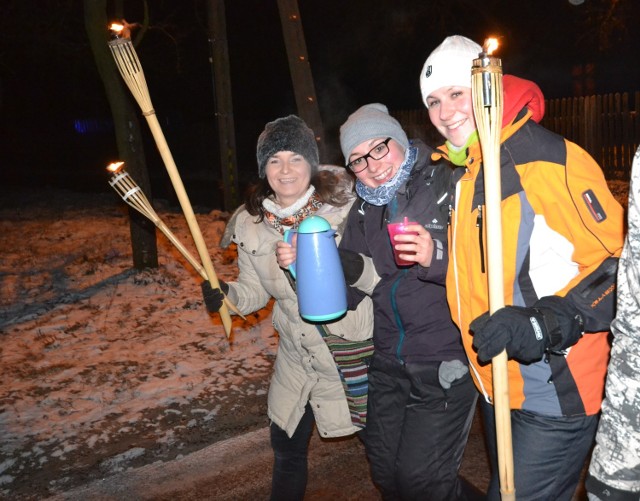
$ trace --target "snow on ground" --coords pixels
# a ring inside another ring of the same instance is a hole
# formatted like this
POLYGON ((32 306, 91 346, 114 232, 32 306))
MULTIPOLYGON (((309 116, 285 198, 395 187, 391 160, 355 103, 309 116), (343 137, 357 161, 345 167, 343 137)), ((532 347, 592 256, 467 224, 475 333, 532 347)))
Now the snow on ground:
MULTIPOLYGON (((0 388, 0 496, 34 498, 58 492, 91 478, 159 460, 171 459, 232 435, 266 425, 266 394, 278 340, 271 324, 269 308, 248 316, 246 320, 235 318, 232 338, 227 339, 218 316, 209 316, 202 303, 199 276, 159 231, 158 236, 159 269, 136 271, 132 269, 129 221, 125 204, 113 193, 85 195, 53 190, 23 194, 4 194, 0 207, 0 364, 3 373, 0 388)), ((228 215, 215 210, 197 216, 219 277, 229 281, 236 276, 235 250, 217 247, 228 215)), ((198 256, 182 212, 164 204, 155 210, 194 256, 198 256)))
MULTIPOLYGON (((232 339, 227 340, 218 316, 209 317, 201 301, 200 278, 174 247, 158 232, 159 269, 134 271, 132 265, 127 206, 113 193, 90 195, 52 190, 23 193, 4 192, 0 200, 0 363, 0 498, 41 499, 94 479, 153 462, 171 460, 225 438, 266 426, 266 392, 278 342, 268 308, 242 319, 234 318, 232 339)), ((197 216, 219 277, 228 281, 236 276, 235 250, 217 247, 229 214, 214 211, 197 216)), ((198 256, 182 213, 166 204, 155 203, 158 214, 195 256, 198 256)), ((628 183, 612 182, 613 194, 626 206, 628 183)))

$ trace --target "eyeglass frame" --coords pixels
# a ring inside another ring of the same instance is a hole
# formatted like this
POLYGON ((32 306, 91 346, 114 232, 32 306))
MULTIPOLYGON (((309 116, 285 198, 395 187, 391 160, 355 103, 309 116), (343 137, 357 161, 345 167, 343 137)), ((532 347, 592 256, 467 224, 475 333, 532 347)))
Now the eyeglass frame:
POLYGON ((369 152, 362 156, 358 157, 345 165, 355 174, 359 173, 365 170, 368 166, 368 162, 367 158, 370 158, 374 160, 379 160, 385 157, 389 153, 390 149, 388 145, 389 141, 393 138, 389 137, 388 138, 374 146, 369 152), (373 156, 372 152, 378 148, 384 144, 385 150, 384 154, 383 154, 378 157, 373 156), (356 170, 352 167, 353 162, 364 160, 365 163, 363 168, 356 170))

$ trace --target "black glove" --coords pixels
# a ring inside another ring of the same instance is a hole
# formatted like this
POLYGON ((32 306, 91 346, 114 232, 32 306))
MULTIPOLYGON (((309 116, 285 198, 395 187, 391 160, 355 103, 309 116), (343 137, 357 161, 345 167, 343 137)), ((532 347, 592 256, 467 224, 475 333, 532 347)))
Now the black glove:
POLYGON ((364 259, 360 254, 349 250, 339 248, 338 251, 344 275, 347 285, 351 286, 358 281, 362 274, 364 269, 364 259))
POLYGON ((201 287, 205 306, 208 312, 215 313, 219 311, 223 303, 223 299, 229 290, 229 286, 221 280, 219 280, 220 288, 212 289, 210 281, 206 280, 201 283, 201 287))
POLYGON ((549 296, 541 299, 531 307, 507 306, 498 310, 492 315, 486 312, 471 323, 470 328, 474 334, 473 346, 477 351, 479 360, 486 362, 506 349, 508 357, 527 363, 541 360, 545 351, 558 352, 575 344, 583 334, 583 321, 577 310, 564 298, 557 296, 549 296))

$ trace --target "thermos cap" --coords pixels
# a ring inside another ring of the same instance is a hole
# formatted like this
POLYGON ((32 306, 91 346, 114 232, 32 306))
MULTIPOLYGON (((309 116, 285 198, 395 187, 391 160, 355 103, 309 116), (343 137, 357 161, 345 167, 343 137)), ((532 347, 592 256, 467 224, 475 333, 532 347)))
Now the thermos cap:
POLYGON ((300 224, 298 228, 298 233, 308 233, 306 234, 314 233, 318 233, 327 231, 331 229, 331 225, 327 220, 320 216, 309 216, 303 220, 300 224))

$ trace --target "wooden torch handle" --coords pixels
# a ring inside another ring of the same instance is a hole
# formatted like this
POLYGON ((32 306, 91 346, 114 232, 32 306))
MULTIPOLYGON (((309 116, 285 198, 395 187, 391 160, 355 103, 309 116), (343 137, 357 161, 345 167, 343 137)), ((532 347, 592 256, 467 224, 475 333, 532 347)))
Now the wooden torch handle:
MULTIPOLYGON (((489 309, 491 314, 505 306, 504 291, 501 203, 502 199, 501 180, 500 143, 503 105, 502 73, 501 62, 497 58, 482 58, 474 61, 472 72, 472 92, 475 117, 482 154, 484 173, 486 234, 487 248, 487 267, 489 298, 489 309)), ((501 497, 503 501, 515 500, 515 491, 512 438, 508 376, 508 358, 505 350, 492 359, 493 401, 495 416, 497 450, 501 497)))
MULTIPOLYGON (((154 111, 145 113, 145 117, 147 121, 174 188, 183 212, 192 235, 206 274, 213 288, 221 288, 202 234, 177 168, 157 118, 154 111)), ((230 337, 232 326, 231 316, 225 303, 224 302, 219 311, 227 337, 230 337)))
MULTIPOLYGON (((189 251, 178 239, 175 235, 159 217, 152 222, 162 231, 162 232, 167 238, 181 253, 204 280, 209 280, 204 269, 193 255, 189 251)), ((246 318, 229 298, 225 295, 223 302, 227 305, 227 307, 242 318, 246 320, 246 318)))

